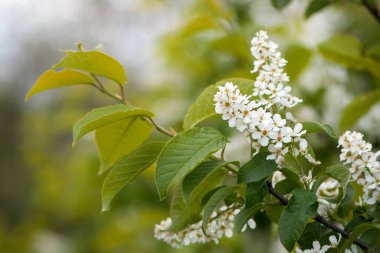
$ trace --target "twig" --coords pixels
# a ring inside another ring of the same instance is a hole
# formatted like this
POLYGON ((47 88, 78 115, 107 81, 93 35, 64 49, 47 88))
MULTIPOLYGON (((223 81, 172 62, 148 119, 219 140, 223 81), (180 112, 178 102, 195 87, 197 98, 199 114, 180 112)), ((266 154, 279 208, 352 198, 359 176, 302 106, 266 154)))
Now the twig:
POLYGON ((157 130, 162 133, 170 137, 174 137, 176 134, 175 132, 168 130, 161 126, 152 119, 153 118, 148 117, 144 117, 144 119, 146 119, 150 121, 156 129, 157 130))
MULTIPOLYGON (((318 215, 313 219, 316 221, 342 235, 343 237, 348 238, 350 237, 350 233, 327 221, 326 219, 319 215, 318 215)), ((266 181, 266 183, 269 193, 279 200, 282 204, 282 205, 287 206, 288 204, 288 199, 282 195, 280 193, 276 192, 271 183, 272 182, 266 181)), ((362 249, 364 250, 368 250, 369 248, 368 244, 367 244, 359 239, 355 239, 353 243, 357 245, 362 249)))
MULTIPOLYGON (((96 84, 92 84, 93 86, 101 92, 109 96, 114 99, 123 104, 128 104, 124 94, 124 90, 123 86, 120 85, 120 89, 121 95, 117 94, 114 94, 105 89, 103 85, 99 79, 98 80, 97 76, 91 73, 91 75, 94 79, 96 84)), ((174 131, 168 130, 161 126, 151 118, 149 117, 142 117, 143 120, 151 122, 154 127, 160 132, 170 137, 174 137, 177 133, 174 131)))

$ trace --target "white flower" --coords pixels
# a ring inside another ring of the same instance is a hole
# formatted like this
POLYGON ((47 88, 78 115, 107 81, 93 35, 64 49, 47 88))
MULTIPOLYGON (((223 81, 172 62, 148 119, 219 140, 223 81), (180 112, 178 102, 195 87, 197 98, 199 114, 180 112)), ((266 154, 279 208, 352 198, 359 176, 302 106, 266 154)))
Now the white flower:
POLYGON ((363 140, 363 133, 347 131, 339 138, 338 147, 341 147, 340 160, 345 164, 350 165, 351 178, 359 184, 363 186, 363 194, 358 204, 362 204, 365 203, 369 205, 373 205, 380 201, 380 164, 378 159, 380 152, 372 153, 372 144, 363 140))
POLYGON ((272 144, 268 146, 268 150, 273 154, 271 154, 266 157, 268 161, 269 160, 274 160, 280 167, 283 163, 285 158, 285 156, 288 152, 289 151, 288 147, 283 148, 276 146, 272 144))
MULTIPOLYGON (((161 221, 161 223, 156 225, 154 230, 154 234, 156 239, 161 240, 169 244, 173 247, 178 248, 192 244, 199 243, 207 243, 212 241, 218 244, 220 239, 224 236, 230 239, 233 235, 234 223, 235 216, 241 211, 233 205, 229 206, 224 206, 219 208, 218 212, 213 212, 211 216, 211 221, 207 225, 206 234, 203 233, 202 226, 202 221, 189 225, 182 230, 175 233, 168 230, 172 223, 171 218, 161 221)), ((253 219, 250 219, 245 226, 244 230, 248 225, 251 229, 255 229, 255 223, 253 219)))
POLYGON ((338 234, 338 238, 333 235, 329 237, 329 242, 330 240, 331 246, 332 248, 336 248, 341 240, 342 237, 341 234, 338 234))
POLYGON ((266 146, 269 144, 269 135, 271 135, 273 131, 274 126, 272 120, 266 120, 261 123, 258 126, 259 131, 257 131, 252 134, 252 138, 257 140, 260 144, 260 145, 265 147, 266 146))
POLYGON ((356 245, 352 245, 351 248, 352 249, 347 249, 346 248, 345 253, 358 253, 358 249, 357 249, 356 245))
POLYGON ((296 248, 296 252, 299 253, 324 253, 332 247, 328 245, 325 245, 321 248, 319 241, 314 241, 313 244, 313 248, 304 250, 302 250, 298 248, 296 248))
POLYGON ((296 252, 299 253, 323 253, 327 252, 330 248, 336 248, 338 245, 342 237, 339 233, 338 238, 338 239, 334 236, 330 236, 329 239, 331 245, 325 245, 321 247, 320 242, 318 241, 313 241, 312 246, 313 244, 313 248, 304 250, 302 250, 298 248, 296 248, 296 252))
POLYGON ((296 124, 293 130, 292 131, 292 136, 295 137, 299 137, 305 134, 306 132, 306 130, 302 130, 303 126, 301 123, 296 123, 296 124))
POLYGON ((280 168, 283 164, 285 155, 291 150, 296 157, 300 154, 306 158, 311 164, 319 164, 321 163, 309 154, 307 149, 308 143, 304 138, 300 137, 306 133, 301 124, 296 122, 291 114, 287 111, 286 116, 277 112, 285 112, 286 107, 292 107, 303 100, 291 95, 291 87, 284 85, 290 79, 284 71, 284 66, 288 63, 282 57, 280 52, 277 52, 278 45, 270 40, 265 31, 259 31, 251 42, 251 52, 255 59, 253 72, 259 72, 258 76, 253 84, 253 91, 252 96, 243 95, 240 91, 237 86, 230 82, 226 82, 224 86, 218 87, 218 92, 214 95, 215 108, 215 112, 222 115, 222 119, 228 121, 229 126, 235 128, 246 135, 256 155, 262 147, 267 147, 271 153, 267 158, 275 161, 280 168))
POLYGON ((283 126, 279 131, 274 131, 270 132, 269 136, 271 139, 273 144, 275 144, 276 148, 280 148, 285 144, 290 143, 292 139, 291 134, 291 128, 283 126))

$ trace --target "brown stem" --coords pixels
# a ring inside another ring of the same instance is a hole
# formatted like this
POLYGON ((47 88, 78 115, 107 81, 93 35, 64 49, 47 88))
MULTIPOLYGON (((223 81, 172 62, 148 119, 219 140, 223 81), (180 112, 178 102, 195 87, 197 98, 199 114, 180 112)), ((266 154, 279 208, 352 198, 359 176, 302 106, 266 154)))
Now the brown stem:
MULTIPOLYGON (((350 233, 327 221, 326 219, 319 215, 318 215, 313 219, 316 221, 342 235, 343 237, 348 238, 350 237, 350 233)), ((279 200, 280 201, 282 205, 287 206, 288 204, 288 199, 282 195, 280 193, 276 192, 271 183, 272 182, 266 181, 266 183, 269 193, 279 200)), ((353 243, 357 245, 362 249, 364 250, 368 250, 369 248, 368 244, 367 244, 359 239, 355 239, 353 243)))
MULTIPOLYGON (((107 95, 121 103, 126 104, 128 104, 124 94, 124 90, 123 86, 120 85, 120 89, 121 95, 117 94, 114 94, 105 89, 103 85, 99 79, 98 80, 97 76, 91 73, 91 75, 94 79, 96 84, 92 85, 99 90, 101 92, 107 95)), ((177 133, 174 131, 168 130, 161 126, 151 118, 149 117, 142 117, 143 119, 152 123, 152 124, 156 129, 158 131, 170 137, 174 137, 177 133)))

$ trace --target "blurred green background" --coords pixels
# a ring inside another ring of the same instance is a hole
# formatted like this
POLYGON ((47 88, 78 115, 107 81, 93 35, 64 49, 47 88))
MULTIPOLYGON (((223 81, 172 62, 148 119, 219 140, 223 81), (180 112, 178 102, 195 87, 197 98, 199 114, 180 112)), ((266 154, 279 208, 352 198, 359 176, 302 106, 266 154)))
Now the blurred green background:
MULTIPOLYGON (((269 0, 160 0, 92 0, 59 0, 27 1, 0 0, 0 140, 0 252, 9 253, 26 252, 30 253, 139 252, 284 252, 276 237, 275 227, 270 227, 267 217, 258 217, 259 228, 227 240, 222 240, 221 245, 198 245, 175 250, 153 238, 153 225, 169 215, 168 201, 159 202, 153 179, 153 169, 147 171, 135 183, 125 188, 114 201, 110 211, 102 213, 100 193, 103 176, 96 175, 99 165, 92 136, 88 136, 75 149, 71 148, 71 127, 89 109, 114 102, 87 87, 76 87, 51 91, 35 96, 26 105, 23 98, 39 75, 60 59, 63 49, 74 48, 77 41, 82 41, 87 49, 103 43, 104 51, 118 58, 126 68, 129 80, 126 90, 127 97, 133 104, 150 109, 156 113, 160 123, 180 131, 184 114, 203 88, 219 80, 230 77, 254 78, 250 73, 253 59, 250 54, 250 40, 259 29, 267 30, 272 40, 280 44, 280 50, 289 62, 287 68, 294 92, 305 100, 295 112, 299 120, 315 120, 331 124, 339 133, 339 121, 343 108, 356 97, 380 88, 380 24, 359 1, 339 1, 324 8, 307 19, 304 14, 310 1, 294 0, 282 10, 275 9, 269 0), (350 37, 325 44, 331 37, 341 34, 350 37), (369 59, 362 63, 355 52, 369 59), (331 49, 344 55, 331 54, 331 49)), ((352 127, 364 132, 377 149, 380 142, 379 136, 380 108, 376 99, 366 114, 352 127)), ((204 123, 215 125, 231 137, 226 158, 246 160, 249 155, 239 151, 246 145, 244 138, 229 130, 223 122, 214 119, 204 123)), ((318 134, 312 141, 319 159, 326 162, 337 159, 336 143, 318 134)))

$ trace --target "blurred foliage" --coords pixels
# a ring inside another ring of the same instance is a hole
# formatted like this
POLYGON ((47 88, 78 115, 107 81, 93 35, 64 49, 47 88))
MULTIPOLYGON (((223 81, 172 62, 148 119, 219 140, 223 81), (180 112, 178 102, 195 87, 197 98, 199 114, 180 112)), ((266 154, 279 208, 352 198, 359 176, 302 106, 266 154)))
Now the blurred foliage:
MULTIPOLYGON (((58 96, 53 93, 45 102, 42 97, 37 97, 25 106, 16 92, 9 90, 0 95, 0 138, 1 142, 0 161, 0 252, 8 253, 83 252, 278 252, 267 217, 259 217, 259 230, 241 235, 231 240, 224 240, 221 245, 202 245, 176 250, 153 239, 153 226, 168 215, 168 201, 160 202, 152 182, 153 170, 146 171, 136 184, 130 185, 116 197, 109 212, 101 213, 101 183, 105 177, 97 175, 99 164, 90 138, 86 138, 75 150, 71 149, 71 126, 91 108, 111 103, 86 87, 75 87, 63 92, 58 96)), ((329 113, 326 98, 335 80, 326 76, 324 71, 311 72, 315 63, 319 61, 324 65, 342 69, 348 78, 338 81, 338 86, 350 95, 346 98, 353 103, 343 104, 345 94, 339 93, 332 94, 336 102, 347 108, 340 123, 342 129, 352 126, 363 131, 373 139, 377 149, 380 143, 378 128, 362 127, 356 123, 360 116, 350 113, 350 108, 362 107, 365 113, 379 101, 378 91, 380 83, 380 25, 368 9, 357 1, 328 1, 335 3, 327 5, 324 1, 309 1, 300 15, 291 13, 299 1, 198 0, 193 2, 183 14, 183 21, 176 30, 165 35, 158 47, 158 57, 164 59, 169 75, 150 89, 133 88, 134 83, 127 87, 128 95, 134 104, 150 108, 176 129, 181 131, 184 112, 205 87, 219 80, 232 77, 251 78, 252 59, 249 53, 251 37, 260 29, 265 29, 285 46, 281 49, 289 63, 287 70, 295 90, 311 110, 297 113, 301 115, 321 117, 337 128, 342 109, 337 115, 333 110, 329 119, 325 114, 329 113), (345 17, 330 24, 330 35, 318 45, 306 43, 300 34, 308 28, 307 23, 332 12, 345 17), (280 21, 266 25, 259 22, 254 14, 261 11, 268 15, 268 20, 280 17, 280 21), (304 81, 321 79, 323 83, 311 88, 304 81), (310 73, 313 78, 305 79, 305 74, 310 73), (361 97, 370 97, 370 101, 363 101, 361 97), (280 9, 272 8, 271 1, 280 9)), ((317 134, 318 142, 315 151, 320 161, 332 164, 337 152, 335 143, 323 135, 317 134)), ((207 124, 218 124, 226 133, 232 134, 222 122, 210 119, 207 124)), ((35 52, 45 62, 50 57, 43 52, 35 52)), ((277 219, 275 209, 270 219, 277 219)), ((26 73, 36 79, 37 73, 26 73)), ((145 80, 140 80, 143 87, 145 80)))

